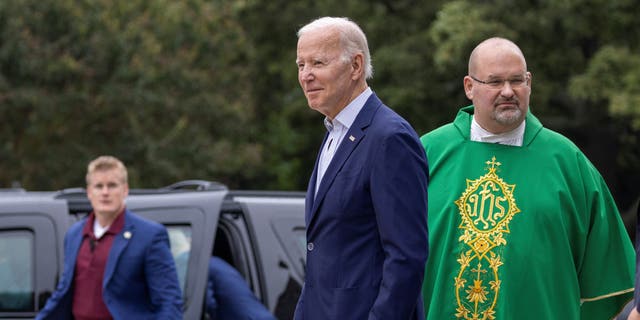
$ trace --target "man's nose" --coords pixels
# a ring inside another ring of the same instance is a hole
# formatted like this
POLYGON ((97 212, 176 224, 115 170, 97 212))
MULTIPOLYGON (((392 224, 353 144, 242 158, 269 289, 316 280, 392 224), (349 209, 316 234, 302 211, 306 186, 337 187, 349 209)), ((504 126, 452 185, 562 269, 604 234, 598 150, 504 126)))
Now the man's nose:
POLYGON ((514 91, 510 81, 505 81, 503 86, 501 89, 501 95, 504 96, 512 96, 514 95, 514 91))
POLYGON ((305 66, 299 70, 299 77, 301 81, 309 81, 314 79, 314 76, 313 71, 311 67, 305 66))

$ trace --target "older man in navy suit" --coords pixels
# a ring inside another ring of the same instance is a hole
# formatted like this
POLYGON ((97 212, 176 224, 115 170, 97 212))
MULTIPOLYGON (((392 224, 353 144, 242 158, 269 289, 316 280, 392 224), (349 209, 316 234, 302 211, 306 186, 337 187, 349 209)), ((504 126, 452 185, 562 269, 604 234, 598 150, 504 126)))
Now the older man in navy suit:
POLYGON ((125 199, 128 194, 127 171, 122 162, 112 156, 102 156, 89 163, 87 177, 87 194, 94 211, 87 217, 73 225, 65 236, 65 260, 63 273, 55 291, 36 319, 65 319, 88 320, 127 319, 182 319, 182 299, 174 261, 171 254, 167 230, 160 224, 146 220, 132 213, 125 208, 125 199))
POLYGON ((346 18, 323 17, 308 24, 298 31, 297 57, 298 78, 310 107, 325 116, 324 123, 328 130, 321 147, 309 184, 306 201, 307 247, 307 262, 305 283, 295 313, 295 320, 330 319, 424 319, 420 290, 428 251, 427 216, 427 160, 417 135, 409 123, 381 102, 368 86, 366 80, 372 76, 372 69, 366 37, 357 24, 346 18))

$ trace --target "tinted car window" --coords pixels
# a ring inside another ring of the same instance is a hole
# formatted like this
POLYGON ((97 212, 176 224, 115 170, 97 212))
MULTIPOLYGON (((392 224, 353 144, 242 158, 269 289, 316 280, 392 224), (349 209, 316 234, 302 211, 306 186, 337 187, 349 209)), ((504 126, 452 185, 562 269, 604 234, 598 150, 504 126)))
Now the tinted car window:
POLYGON ((33 255, 33 248, 34 236, 31 231, 23 230, 13 230, 9 231, 0 231, 0 312, 9 312, 32 311, 34 307, 33 266, 34 266, 33 255))
POLYGON ((191 250, 191 226, 173 225, 166 225, 167 231, 168 231, 172 254, 174 258, 181 288, 184 293, 185 290, 185 282, 188 269, 188 263, 191 250))

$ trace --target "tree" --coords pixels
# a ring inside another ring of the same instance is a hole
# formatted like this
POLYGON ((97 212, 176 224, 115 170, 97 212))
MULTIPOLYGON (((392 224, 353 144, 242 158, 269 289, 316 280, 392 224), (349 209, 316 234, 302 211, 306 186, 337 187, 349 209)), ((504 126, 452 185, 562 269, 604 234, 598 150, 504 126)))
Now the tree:
POLYGON ((160 185, 188 178, 215 178, 232 183, 256 176, 261 159, 261 144, 249 139, 248 124, 255 119, 249 96, 252 80, 247 64, 252 54, 251 45, 235 19, 236 5, 230 2, 180 1, 56 1, 10 1, 0 3, 0 25, 1 115, 6 122, 2 129, 7 142, 2 147, 1 180, 16 180, 31 188, 57 188, 81 184, 86 162, 102 153, 115 154, 129 165, 133 185, 160 185))
POLYGON ((522 48, 533 76, 532 110, 547 126, 572 138, 602 172, 621 208, 628 208, 639 197, 635 181, 640 180, 638 62, 640 27, 635 0, 492 1, 340 0, 302 1, 215 0, 155 1, 133 0, 28 0, 0 2, 0 116, 3 120, 0 154, 0 183, 7 185, 16 180, 29 189, 56 189, 81 184, 86 162, 102 153, 117 155, 130 167, 132 186, 156 187, 189 178, 217 180, 237 189, 305 189, 323 133, 322 116, 308 107, 297 80, 295 61, 298 28, 320 16, 350 16, 367 33, 374 66, 374 77, 369 83, 378 96, 423 134, 453 119, 459 107, 469 104, 461 87, 471 49, 481 40, 495 35, 510 38, 522 48))

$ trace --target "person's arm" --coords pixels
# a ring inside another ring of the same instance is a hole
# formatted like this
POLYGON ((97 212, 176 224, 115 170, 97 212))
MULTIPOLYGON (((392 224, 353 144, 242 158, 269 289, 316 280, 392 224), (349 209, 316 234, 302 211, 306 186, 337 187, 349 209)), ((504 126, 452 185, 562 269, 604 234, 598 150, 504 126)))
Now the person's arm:
POLYGON ((215 297, 215 287, 214 280, 212 276, 212 269, 210 266, 209 271, 207 287, 205 295, 205 304, 208 315, 210 320, 216 320, 217 318, 218 303, 215 297))
POLYGON ((380 148, 371 173, 371 190, 379 233, 385 255, 382 279, 379 292, 369 315, 369 319, 409 319, 414 310, 422 310, 419 300, 425 265, 428 254, 427 210, 427 189, 428 169, 424 150, 415 136, 405 128, 403 132, 392 135, 380 142, 380 148))
POLYGON ((294 320, 304 320, 304 297, 305 285, 304 283, 294 312, 294 320))
POLYGON ((216 313, 216 317, 221 320, 230 319, 276 320, 270 312, 257 298, 242 275, 234 267, 224 260, 215 256, 210 259, 209 277, 209 281, 212 285, 214 298, 220 308, 216 313))
POLYGON ((154 236, 150 247, 146 250, 145 265, 145 272, 152 305, 156 307, 156 319, 182 319, 182 296, 174 260, 170 250, 170 246, 167 232, 164 228, 154 236))

